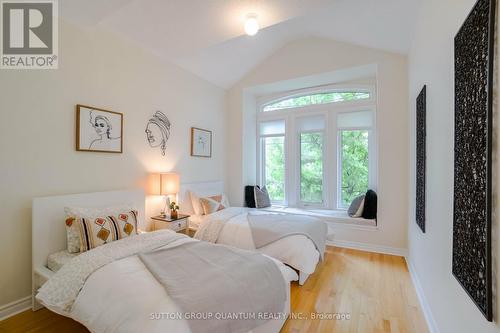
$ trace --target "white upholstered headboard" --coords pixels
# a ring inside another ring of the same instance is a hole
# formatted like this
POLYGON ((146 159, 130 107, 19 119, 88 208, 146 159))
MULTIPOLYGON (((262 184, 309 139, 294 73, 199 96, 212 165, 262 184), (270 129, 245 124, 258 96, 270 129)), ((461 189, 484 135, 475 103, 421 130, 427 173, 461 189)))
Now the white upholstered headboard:
MULTIPOLYGON (((37 271, 42 272, 47 272, 47 259, 50 254, 66 249, 67 245, 64 207, 68 206, 90 208, 98 208, 124 204, 130 204, 132 208, 138 210, 138 230, 145 229, 145 195, 143 190, 127 190, 125 191, 115 191, 43 197, 33 199, 32 214, 32 265, 33 273, 37 271)), ((33 274, 33 291, 37 290, 35 274, 33 274)))
POLYGON ((178 198, 181 212, 190 215, 194 214, 193 208, 189 196, 188 191, 191 191, 195 193, 199 196, 204 197, 211 196, 219 194, 224 193, 224 181, 205 181, 207 182, 202 182, 184 183, 180 185, 180 191, 178 194, 178 198))

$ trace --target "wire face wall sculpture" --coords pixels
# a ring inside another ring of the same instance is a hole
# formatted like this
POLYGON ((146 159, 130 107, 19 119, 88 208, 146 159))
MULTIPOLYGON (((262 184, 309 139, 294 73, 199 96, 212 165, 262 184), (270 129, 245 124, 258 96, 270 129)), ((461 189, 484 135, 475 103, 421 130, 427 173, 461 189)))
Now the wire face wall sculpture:
POLYGON ((495 17, 496 0, 479 0, 455 37, 455 141, 454 186, 453 243, 452 273, 488 320, 492 321, 492 281, 491 258, 491 210, 492 122, 493 80, 495 17))
POLYGON ((426 199, 425 195, 426 173, 426 88, 425 84, 416 100, 416 200, 415 213, 416 223, 425 234, 425 205, 426 199))

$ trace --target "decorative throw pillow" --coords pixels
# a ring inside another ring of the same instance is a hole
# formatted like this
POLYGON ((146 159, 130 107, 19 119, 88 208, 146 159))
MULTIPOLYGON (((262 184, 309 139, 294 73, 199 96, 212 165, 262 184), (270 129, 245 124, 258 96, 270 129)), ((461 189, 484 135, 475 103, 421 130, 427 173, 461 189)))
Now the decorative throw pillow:
POLYGON ((82 216, 78 218, 74 221, 78 226, 80 238, 80 252, 84 252, 110 242, 132 236, 137 234, 137 211, 133 210, 114 215, 104 216, 93 218, 82 216))
POLYGON ((362 217, 364 209, 364 206, 365 198, 363 195, 363 199, 357 211, 353 216, 353 218, 358 218, 362 217))
POLYGON ((365 195, 365 199, 362 217, 366 219, 376 219, 377 217, 377 193, 372 190, 368 190, 365 195))
POLYGON ((189 191, 189 195, 193 209, 194 213, 197 215, 202 215, 204 214, 202 205, 201 204, 199 196, 195 193, 191 191, 189 191))
POLYGON ((229 203, 225 195, 221 194, 222 195, 218 195, 199 199, 203 210, 204 215, 209 214, 225 209, 229 207, 229 203))
POLYGON ((361 195, 357 197, 353 199, 353 200, 347 211, 349 216, 352 217, 360 217, 362 214, 364 203, 364 199, 365 195, 361 195), (359 213, 358 215, 358 211, 360 211, 359 213), (360 208, 361 206, 361 210, 360 208))
POLYGON ((248 185, 246 186, 245 187, 245 199, 246 207, 251 208, 256 208, 255 201, 255 194, 254 189, 255 187, 259 188, 259 186, 255 185, 248 185))
POLYGON ((270 207, 271 203, 268 191, 267 190, 266 186, 261 187, 263 188, 254 187, 255 204, 256 208, 263 208, 270 207))
POLYGON ((106 216, 119 214, 120 212, 133 210, 133 205, 129 204, 120 205, 103 208, 95 208, 73 207, 65 207, 64 209, 66 216, 65 225, 66 223, 67 239, 67 248, 68 252, 72 253, 76 253, 80 252, 80 234, 78 226, 74 221, 79 217, 84 216, 88 218, 96 218, 102 216, 106 216))

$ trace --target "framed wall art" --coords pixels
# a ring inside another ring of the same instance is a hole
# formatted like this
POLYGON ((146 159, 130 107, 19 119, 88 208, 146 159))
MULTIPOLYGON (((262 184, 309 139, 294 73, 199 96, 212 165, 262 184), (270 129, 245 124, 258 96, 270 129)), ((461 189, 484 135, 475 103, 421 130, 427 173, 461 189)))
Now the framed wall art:
POLYGON ((425 194, 426 184, 426 86, 424 85, 416 100, 416 198, 415 213, 416 223, 425 234, 425 213, 426 198, 425 194))
POLYGON ((192 127, 191 130, 191 156, 204 157, 208 158, 212 156, 212 132, 208 130, 192 127))
POLYGON ((454 184, 453 235, 452 273, 489 322, 492 320, 492 281, 491 226, 492 191, 492 120, 493 86, 494 42, 496 4, 495 0, 479 0, 474 7, 455 37, 455 133, 454 184))
POLYGON ((123 114, 116 112, 83 105, 76 105, 76 151, 100 152, 117 153, 122 153, 123 149, 123 114))

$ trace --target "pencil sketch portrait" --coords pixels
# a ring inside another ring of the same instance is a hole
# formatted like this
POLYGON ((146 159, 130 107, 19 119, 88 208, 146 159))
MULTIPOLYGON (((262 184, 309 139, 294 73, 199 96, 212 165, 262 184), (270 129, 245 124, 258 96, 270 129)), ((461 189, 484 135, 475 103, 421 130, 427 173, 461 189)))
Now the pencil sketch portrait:
POLYGON ((77 105, 77 129, 78 133, 77 142, 77 150, 84 151, 113 152, 122 152, 122 122, 123 118, 122 114, 95 108, 77 105))

